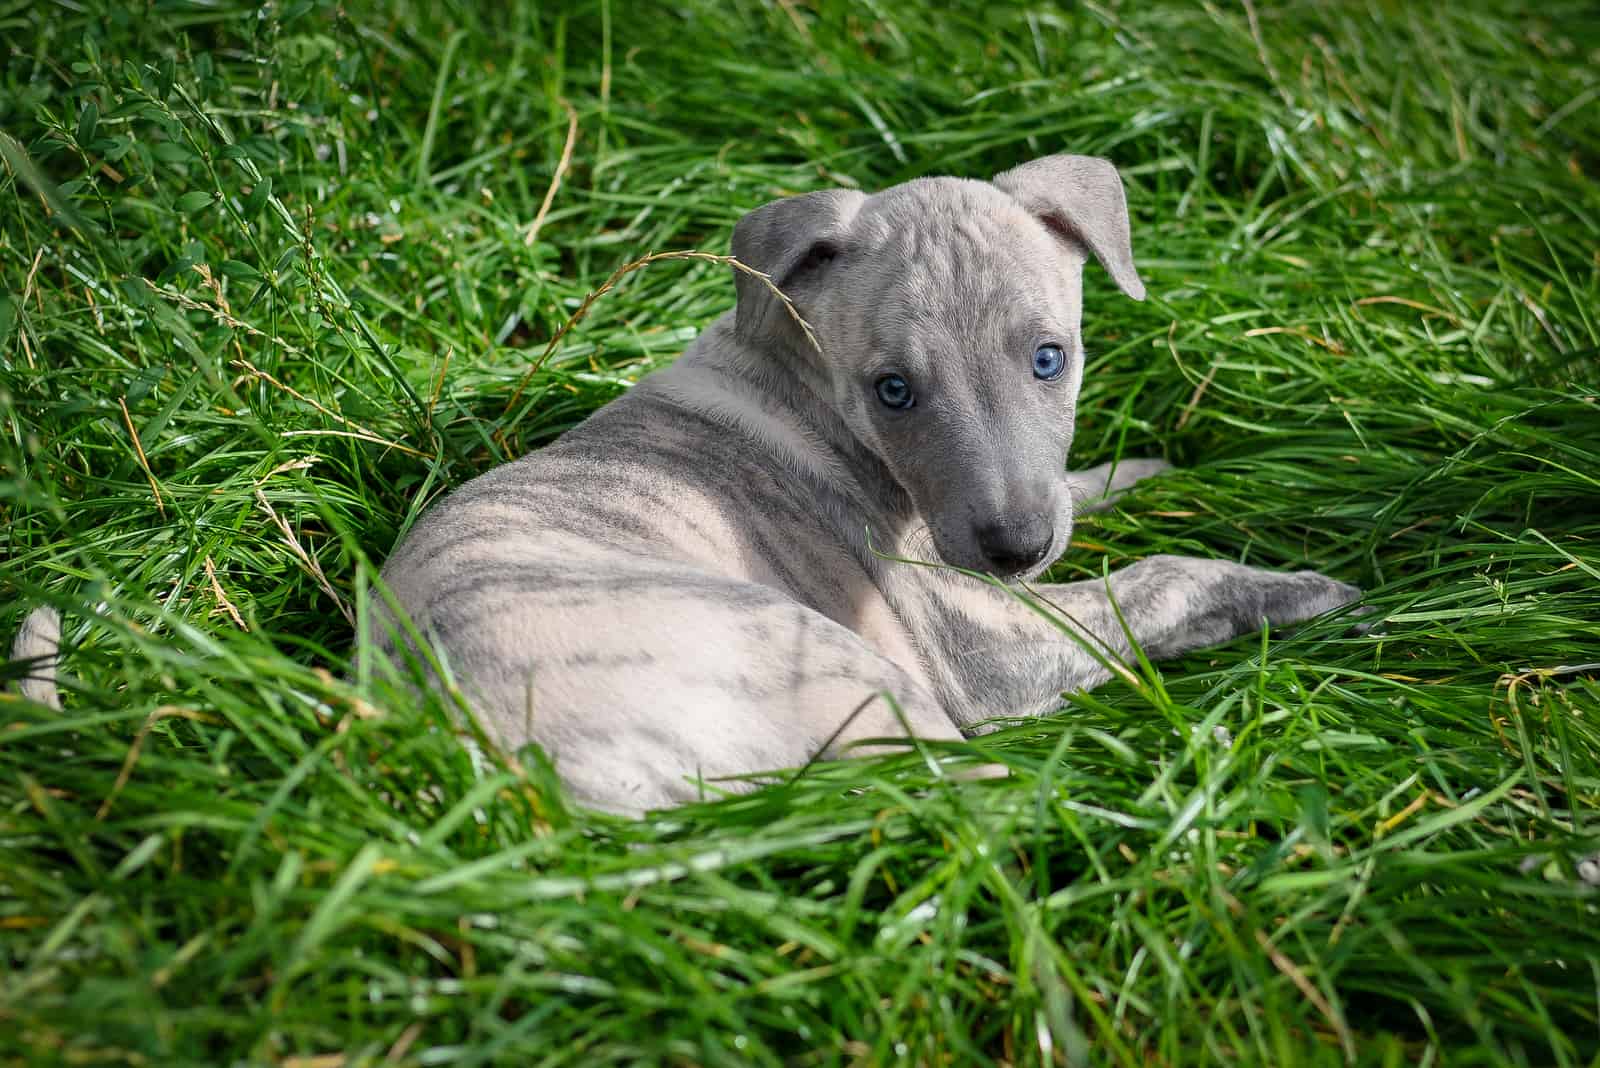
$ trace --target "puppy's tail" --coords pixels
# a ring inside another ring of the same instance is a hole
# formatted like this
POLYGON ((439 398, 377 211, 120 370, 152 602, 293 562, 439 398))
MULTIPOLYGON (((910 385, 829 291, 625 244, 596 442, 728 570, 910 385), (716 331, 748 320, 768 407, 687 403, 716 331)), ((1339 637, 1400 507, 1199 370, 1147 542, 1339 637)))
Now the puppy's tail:
POLYGON ((60 641, 60 617, 55 608, 41 606, 36 608, 25 618, 12 646, 11 661, 24 662, 26 672, 17 684, 18 691, 26 699, 56 710, 61 708, 57 684, 57 663, 60 641))

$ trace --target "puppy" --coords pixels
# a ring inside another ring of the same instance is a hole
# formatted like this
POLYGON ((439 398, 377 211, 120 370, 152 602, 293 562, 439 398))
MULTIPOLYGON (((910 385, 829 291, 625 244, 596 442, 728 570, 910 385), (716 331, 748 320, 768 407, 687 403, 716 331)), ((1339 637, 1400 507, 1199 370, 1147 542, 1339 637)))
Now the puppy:
MULTIPOLYGON (((1060 617, 1048 620, 978 573, 1007 582, 1033 581, 1068 547, 1075 509, 1164 465, 1143 460, 1074 475, 1066 468, 1083 368, 1081 268, 1093 256, 1130 299, 1145 296, 1133 259, 1123 188, 1113 165, 1098 159, 1057 154, 983 180, 921 178, 873 195, 834 189, 776 201, 743 217, 733 233, 734 257, 763 276, 735 271, 736 307, 710 325, 676 363, 651 375, 551 446, 468 482, 427 513, 387 560, 382 579, 498 741, 511 748, 537 741, 580 801, 627 813, 695 799, 702 781, 801 764, 869 738, 958 739, 988 718, 1053 711, 1062 693, 1098 685, 1134 646, 1158 659, 1321 614, 1357 599, 1357 588, 1313 572, 1280 573, 1217 560, 1154 556, 1098 581, 1036 587, 1060 617)), ((392 614, 379 612, 365 640, 403 660, 412 646, 392 614)))

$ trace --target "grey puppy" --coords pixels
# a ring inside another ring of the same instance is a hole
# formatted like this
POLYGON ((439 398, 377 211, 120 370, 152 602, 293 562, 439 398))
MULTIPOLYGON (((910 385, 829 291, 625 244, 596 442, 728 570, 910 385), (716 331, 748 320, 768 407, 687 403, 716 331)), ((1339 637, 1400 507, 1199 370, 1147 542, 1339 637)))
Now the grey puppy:
MULTIPOLYGON (((808 332, 764 280, 736 271, 737 308, 714 322, 674 365, 653 374, 550 447, 472 480, 426 514, 388 560, 382 575, 401 606, 431 642, 493 736, 508 748, 539 742, 579 800, 628 813, 696 798, 697 781, 800 765, 868 738, 956 739, 994 716, 1042 714, 1110 675, 1100 660, 1132 656, 1113 598, 1143 652, 1158 659, 1315 616, 1357 599, 1357 588, 1313 572, 1279 573, 1216 560, 1153 556, 1101 580, 1037 587, 1077 632, 1071 637, 994 585, 957 572, 885 560, 885 556, 932 560, 1014 581, 1034 579, 1068 547, 1075 509, 1166 466, 1141 460, 1069 475, 1065 470, 1084 363, 1080 332, 1082 266, 1092 254, 1128 296, 1142 300, 1121 179, 1106 160, 1058 154, 984 181, 922 178, 874 195, 836 189, 776 201, 743 217, 733 233, 734 257, 769 276, 811 328, 808 332)), ((398 657, 393 621, 380 612, 366 640, 398 657)))

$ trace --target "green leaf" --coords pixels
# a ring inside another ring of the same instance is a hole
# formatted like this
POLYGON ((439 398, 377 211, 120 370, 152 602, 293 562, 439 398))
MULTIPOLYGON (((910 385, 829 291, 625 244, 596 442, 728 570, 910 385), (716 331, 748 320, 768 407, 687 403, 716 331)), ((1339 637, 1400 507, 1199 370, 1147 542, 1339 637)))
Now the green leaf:
POLYGON ((80 114, 76 132, 76 138, 80 146, 84 146, 93 140, 96 132, 99 116, 99 109, 92 99, 85 102, 80 114))
POLYGON ((130 278, 119 280, 117 287, 126 301, 136 307, 148 307, 151 301, 149 292, 142 278, 130 278))
POLYGON ((172 141, 161 141, 151 145, 150 150, 154 158, 162 162, 173 163, 188 162, 194 159, 194 153, 185 145, 172 141))
POLYGON ((185 214, 193 214, 211 205, 214 199, 214 194, 203 191, 192 191, 179 197, 176 203, 177 210, 185 214))
POLYGON ((234 259, 227 259, 220 266, 220 270, 223 275, 231 279, 243 281, 258 281, 262 279, 261 272, 253 265, 234 259))
POLYGON ((243 215, 247 218, 252 218, 259 213, 266 203, 272 192, 272 181, 270 177, 264 177, 252 190, 243 205, 243 215))
POLYGON ((199 342, 202 348, 206 351, 213 354, 219 353, 234 336, 233 330, 226 326, 217 326, 206 330, 200 335, 199 342))

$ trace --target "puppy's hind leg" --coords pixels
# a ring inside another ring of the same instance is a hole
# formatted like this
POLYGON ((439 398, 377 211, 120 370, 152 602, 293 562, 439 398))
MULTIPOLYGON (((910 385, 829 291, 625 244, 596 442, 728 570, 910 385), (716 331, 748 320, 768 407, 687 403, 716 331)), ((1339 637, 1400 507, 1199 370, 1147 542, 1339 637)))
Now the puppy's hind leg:
POLYGON ((32 610, 24 620, 13 643, 10 660, 24 664, 24 672, 16 685, 23 698, 55 710, 61 709, 57 683, 57 664, 60 640, 60 616, 53 607, 39 606, 32 610))
POLYGON ((884 741, 881 751, 903 751, 909 735, 925 741, 959 741, 962 733, 925 684, 865 644, 855 632, 767 587, 681 574, 637 586, 629 599, 589 599, 583 605, 582 625, 551 629, 553 614, 538 601, 572 596, 561 588, 545 589, 509 611, 472 613, 472 628, 456 628, 449 637, 455 662, 463 665, 485 726, 500 744, 514 750, 531 741, 542 745, 576 800, 593 807, 626 814, 667 807, 723 792, 747 792, 760 781, 779 782, 816 759, 869 755, 884 741))

